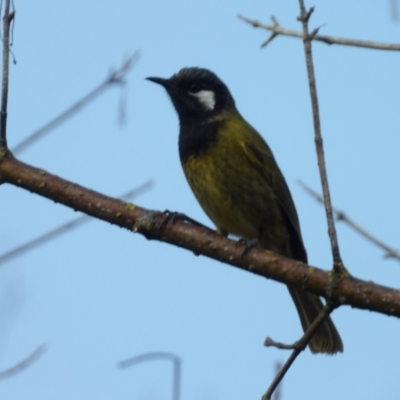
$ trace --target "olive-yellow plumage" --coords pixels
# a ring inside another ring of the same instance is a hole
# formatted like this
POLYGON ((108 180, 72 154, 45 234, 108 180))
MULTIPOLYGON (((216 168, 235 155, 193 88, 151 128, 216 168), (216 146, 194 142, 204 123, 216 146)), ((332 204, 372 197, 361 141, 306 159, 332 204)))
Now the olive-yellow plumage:
POLYGON ((287 242, 278 228, 280 224, 280 214, 276 209, 279 205, 273 200, 267 208, 265 199, 276 197, 273 190, 273 175, 267 172, 276 168, 276 163, 270 151, 258 155, 255 149, 259 147, 255 141, 263 142, 257 133, 240 115, 226 113, 220 117, 220 125, 216 139, 210 146, 206 152, 200 156, 194 154, 188 157, 183 166, 187 179, 196 197, 204 209, 222 233, 230 233, 248 239, 258 238, 259 234, 258 226, 262 220, 261 224, 273 228, 263 233, 263 241, 272 236, 270 249, 280 253, 287 242), (240 185, 237 181, 238 175, 233 173, 240 169, 240 185), (248 164, 252 168, 243 168, 248 164), (251 208, 245 207, 251 203, 251 208), (269 164, 265 169, 264 163, 269 164), (260 173, 253 173, 256 169, 260 173), (253 188, 257 188, 256 195, 253 188))
MULTIPOLYGON (((248 240, 258 239, 259 246, 285 256, 307 263, 307 255, 303 244, 298 217, 289 189, 269 147, 264 140, 253 127, 246 122, 237 110, 233 99, 228 89, 222 81, 209 70, 197 68, 185 68, 169 79, 147 78, 165 87, 177 111, 180 122, 179 150, 182 166, 189 184, 201 206, 222 234, 232 234, 248 240)), ((309 345, 312 352, 332 354, 343 351, 342 341, 331 319, 327 318, 314 336, 309 345)), ((319 297, 290 286, 288 288, 296 306, 304 331, 312 323, 323 306, 319 297)))

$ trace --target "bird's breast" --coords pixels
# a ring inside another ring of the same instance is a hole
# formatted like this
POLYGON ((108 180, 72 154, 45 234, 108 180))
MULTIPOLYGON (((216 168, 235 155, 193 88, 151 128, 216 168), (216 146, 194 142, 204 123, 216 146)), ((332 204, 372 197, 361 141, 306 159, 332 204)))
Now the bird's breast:
POLYGON ((238 141, 232 137, 228 138, 220 134, 213 143, 204 152, 189 156, 182 164, 188 182, 198 201, 204 210, 220 231, 250 239, 259 237, 261 228, 267 223, 272 227, 279 212, 275 209, 276 201, 269 201, 274 195, 270 187, 247 159, 238 141))

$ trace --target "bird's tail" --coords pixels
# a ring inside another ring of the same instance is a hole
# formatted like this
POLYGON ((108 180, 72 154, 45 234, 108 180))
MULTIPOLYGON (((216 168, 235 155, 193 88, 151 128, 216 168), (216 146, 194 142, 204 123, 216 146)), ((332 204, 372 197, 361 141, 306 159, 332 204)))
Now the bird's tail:
MULTIPOLYGON (((309 346, 312 353, 319 353, 334 354, 338 352, 343 352, 343 344, 339 334, 331 318, 328 316, 316 332, 309 343, 309 346)), ((323 307, 323 304, 318 296, 314 295, 292 286, 287 286, 292 297, 299 315, 304 332, 305 332, 318 315, 323 307)))

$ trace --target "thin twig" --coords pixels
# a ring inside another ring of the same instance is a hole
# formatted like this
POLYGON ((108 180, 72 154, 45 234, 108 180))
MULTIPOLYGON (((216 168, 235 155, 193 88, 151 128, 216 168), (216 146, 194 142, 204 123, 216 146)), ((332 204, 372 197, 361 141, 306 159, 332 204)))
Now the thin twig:
POLYGON ((127 368, 131 366, 135 365, 139 363, 152 360, 165 359, 171 360, 173 364, 173 383, 172 400, 179 400, 180 396, 181 369, 181 359, 176 355, 172 353, 164 352, 150 352, 152 353, 147 353, 122 361, 118 364, 120 368, 127 368))
MULTIPOLYGON (((51 240, 91 220, 91 217, 87 215, 83 215, 57 227, 48 232, 1 255, 0 256, 0 265, 8 261, 17 256, 19 256, 41 245, 46 243, 51 240)), ((148 181, 136 188, 129 191, 121 196, 120 198, 125 200, 130 199, 138 195, 147 190, 153 186, 153 181, 148 181)))
POLYGON ((120 84, 124 82, 124 77, 135 64, 139 60, 140 52, 136 51, 126 60, 123 63, 119 68, 108 75, 106 79, 82 98, 52 120, 39 129, 34 132, 13 148, 12 153, 17 154, 42 137, 50 131, 87 105, 102 93, 106 89, 116 83, 120 84))
POLYGON ((30 355, 26 358, 12 367, 2 371, 0 371, 0 379, 3 379, 11 377, 19 373, 24 370, 30 366, 42 356, 46 349, 45 345, 41 345, 30 355))
POLYGON ((318 164, 323 192, 324 198, 324 202, 328 225, 328 231, 330 239, 332 251, 335 272, 343 273, 344 269, 340 254, 334 221, 332 213, 332 208, 327 174, 321 129, 316 83, 312 55, 312 50, 311 41, 314 33, 310 35, 308 27, 308 21, 313 11, 313 7, 307 12, 305 8, 303 0, 299 0, 300 8, 300 15, 297 19, 302 23, 303 29, 303 38, 308 77, 312 108, 315 137, 315 143, 318 161, 318 164))
POLYGON ((326 317, 330 314, 335 307, 330 304, 326 304, 321 310, 317 317, 304 334, 297 342, 292 345, 286 345, 286 348, 292 348, 294 349, 292 353, 286 362, 280 370, 273 381, 265 394, 263 395, 262 400, 270 400, 273 393, 297 357, 306 347, 314 335, 317 330, 324 321, 326 317))
MULTIPOLYGON (((330 45, 335 44, 339 45, 359 47, 379 50, 400 51, 400 44, 396 43, 385 43, 372 41, 368 41, 336 37, 324 35, 314 35, 311 40, 319 41, 330 45)), ((276 18, 272 16, 273 24, 265 24, 253 19, 245 17, 239 14, 238 18, 250 24, 254 27, 265 29, 271 32, 271 37, 262 43, 261 47, 264 47, 271 42, 272 39, 279 35, 281 35, 299 38, 304 38, 304 34, 305 33, 281 27, 277 22, 276 18)))
MULTIPOLYGON (((282 379, 281 381, 276 388, 274 394, 273 400, 280 400, 282 391, 282 379)), ((281 369, 283 365, 281 361, 277 361, 275 364, 275 372, 277 375, 281 369)))
POLYGON ((279 349, 292 350, 295 348, 295 344, 286 344, 279 342, 274 341, 272 338, 268 337, 267 337, 264 342, 264 346, 267 347, 274 347, 279 349))
POLYGON ((6 148, 7 144, 6 134, 7 124, 7 113, 8 97, 9 75, 9 61, 10 33, 10 29, 15 13, 13 10, 10 14, 10 0, 6 0, 5 5, 5 9, 3 19, 3 55, 2 78, 1 108, 0 115, 0 149, 6 148))
POLYGON ((399 19, 398 2, 397 0, 391 0, 391 16, 393 20, 397 21, 399 19))
MULTIPOLYGON (((333 206, 332 209, 336 216, 337 220, 342 221, 346 223, 356 231, 364 237, 370 241, 375 244, 386 252, 385 257, 390 258, 395 258, 400 261, 400 252, 390 247, 367 231, 358 224, 348 217, 344 212, 339 210, 333 206)), ((316 192, 304 183, 302 181, 298 181, 298 184, 308 193, 318 201, 323 204, 323 198, 316 192)))

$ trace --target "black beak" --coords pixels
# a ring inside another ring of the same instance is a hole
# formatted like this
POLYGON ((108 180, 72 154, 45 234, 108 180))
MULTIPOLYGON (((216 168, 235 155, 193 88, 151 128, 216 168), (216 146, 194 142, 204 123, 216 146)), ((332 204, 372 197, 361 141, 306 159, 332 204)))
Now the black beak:
POLYGON ((153 82, 161 85, 166 88, 167 87, 169 86, 169 79, 160 78, 156 77, 147 77, 146 79, 153 82))

